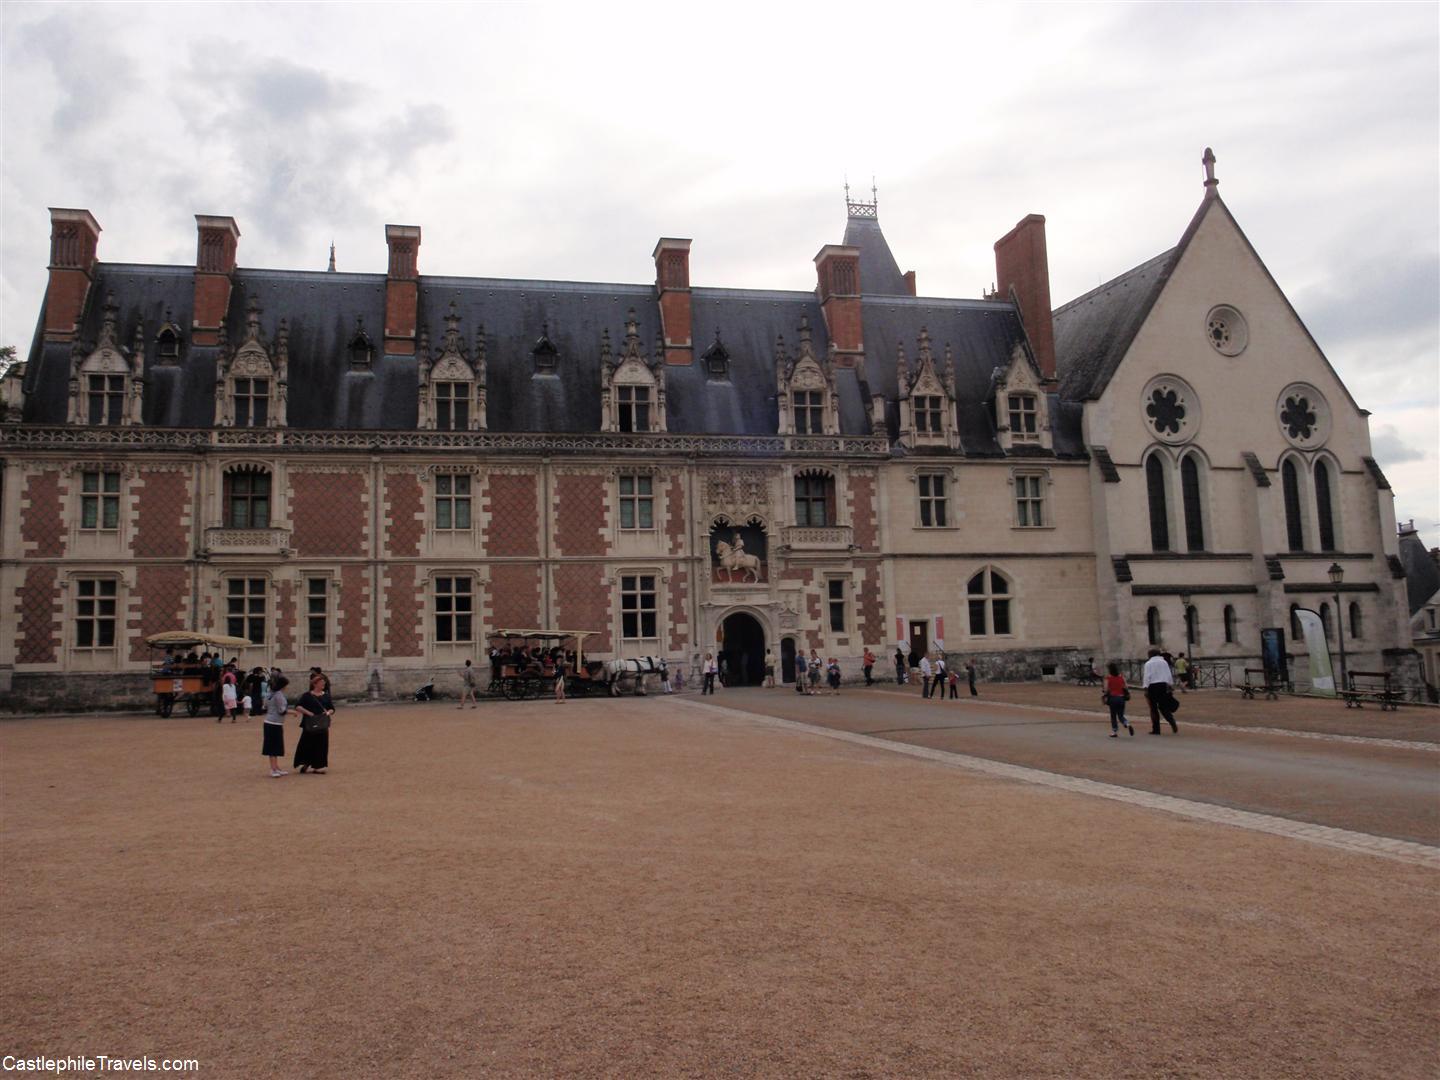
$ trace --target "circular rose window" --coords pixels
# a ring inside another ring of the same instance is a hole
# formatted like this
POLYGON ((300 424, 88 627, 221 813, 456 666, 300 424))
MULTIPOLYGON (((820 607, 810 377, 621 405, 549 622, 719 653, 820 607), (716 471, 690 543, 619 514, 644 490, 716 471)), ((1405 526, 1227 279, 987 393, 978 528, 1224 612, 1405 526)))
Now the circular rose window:
POLYGON ((1157 439, 1170 444, 1180 444, 1193 439, 1199 432, 1201 416, 1199 400, 1193 389, 1178 376, 1163 375, 1150 380, 1142 394, 1141 405, 1142 415, 1147 426, 1157 439))
POLYGON ((1285 438, 1294 446, 1304 449, 1312 449, 1322 445, 1327 441, 1330 431, 1330 412, 1328 404, 1318 390, 1308 384, 1296 383, 1284 388, 1277 400, 1277 421, 1285 438))
POLYGON ((1248 330, 1245 320, 1236 309, 1227 305, 1220 305, 1211 309, 1207 316, 1206 325, 1207 336, 1212 346, 1220 353, 1227 356, 1236 356, 1243 352, 1248 343, 1248 330))

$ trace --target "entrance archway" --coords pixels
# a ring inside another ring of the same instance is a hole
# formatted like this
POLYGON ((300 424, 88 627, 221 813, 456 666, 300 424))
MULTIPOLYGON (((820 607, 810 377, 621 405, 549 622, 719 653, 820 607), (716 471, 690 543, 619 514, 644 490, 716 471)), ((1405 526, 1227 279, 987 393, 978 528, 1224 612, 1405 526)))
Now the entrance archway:
POLYGON ((728 674, 728 686, 760 685, 763 681, 765 657, 765 633, 760 623, 754 616, 744 612, 734 612, 723 620, 721 651, 728 674))
POLYGON ((782 665, 782 683, 789 684, 794 682, 796 675, 796 642, 794 637, 785 637, 782 641, 781 649, 782 665))

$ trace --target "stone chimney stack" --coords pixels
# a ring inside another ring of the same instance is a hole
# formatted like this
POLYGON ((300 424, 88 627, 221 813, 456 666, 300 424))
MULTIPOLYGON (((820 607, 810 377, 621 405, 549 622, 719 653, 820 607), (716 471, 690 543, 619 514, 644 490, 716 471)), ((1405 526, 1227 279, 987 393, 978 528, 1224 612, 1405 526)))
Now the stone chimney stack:
POLYGON ((386 224, 385 231, 389 256, 386 287, 386 318, 384 346, 385 353, 411 355, 415 354, 418 299, 418 252, 421 241, 421 228, 417 226, 386 224))
POLYGON ((44 337, 50 341, 70 341, 74 339, 83 315, 95 265, 100 226, 88 209, 50 208, 52 228, 49 275, 45 306, 44 337))
POLYGON ((1056 359, 1045 233, 1045 217, 1030 213, 994 245, 998 291, 1001 298, 1011 298, 1016 302, 1030 346, 1044 378, 1052 382, 1056 377, 1056 359))
POLYGON ((192 320, 192 342, 196 345, 216 345, 219 341, 220 325, 229 310, 240 230, 232 216, 196 215, 198 237, 192 320))
POLYGON ((690 365, 693 361, 692 307, 689 268, 689 256, 692 240, 685 238, 660 238, 652 254, 656 268, 656 285, 659 301, 666 365, 690 365))
POLYGON ((863 334, 861 312, 859 251, 857 247, 831 244, 821 248, 814 260, 817 272, 817 294, 820 300, 828 336, 835 349, 835 361, 839 366, 854 367, 863 355, 863 334))

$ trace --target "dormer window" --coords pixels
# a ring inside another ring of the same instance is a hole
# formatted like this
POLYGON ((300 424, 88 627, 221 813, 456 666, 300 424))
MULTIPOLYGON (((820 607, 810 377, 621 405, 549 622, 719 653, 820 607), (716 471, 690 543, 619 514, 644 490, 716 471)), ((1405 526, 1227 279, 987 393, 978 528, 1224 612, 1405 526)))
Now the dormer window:
POLYGON ((122 349, 118 339, 118 308, 112 295, 104 304, 102 325, 96 342, 89 352, 77 342, 72 348, 67 418, 70 423, 110 426, 140 424, 145 341, 142 323, 136 325, 132 349, 122 349))
POLYGON ((644 432, 650 430, 650 391, 648 387, 627 385, 617 386, 618 430, 622 432, 644 432))
POLYGON ((896 344, 896 375, 900 401, 899 443, 906 446, 925 444, 927 448, 937 447, 959 448, 955 417, 955 391, 953 358, 947 345, 941 361, 935 358, 927 328, 921 327, 918 337, 918 362, 913 368, 906 356, 903 342, 896 344))
POLYGON ((125 392, 124 375, 89 375, 88 380, 88 422, 93 425, 120 425, 123 421, 123 411, 125 392))
POLYGON ((838 398, 835 389, 832 359, 827 356, 823 363, 814 355, 808 319, 802 315, 799 331, 799 355, 792 360, 786 350, 783 338, 777 338, 775 358, 776 389, 780 434, 809 435, 835 434, 839 427, 838 398))
POLYGON ((157 361, 162 364, 175 364, 179 362, 180 346, 180 337, 176 330, 167 325, 159 333, 156 340, 156 349, 157 361))
POLYGON ((368 370, 372 367, 374 352, 373 344, 364 330, 361 319, 357 317, 356 330, 347 347, 347 353, 349 364, 351 370, 368 370))
POLYGON ((420 333, 418 372, 419 392, 417 423, 421 430, 451 431, 456 432, 484 430, 486 406, 486 348, 484 326, 477 328, 473 357, 458 328, 461 320, 456 303, 452 300, 445 318, 446 330, 438 356, 432 359, 428 333, 422 329, 420 333))
POLYGON ((463 431, 469 429, 469 396, 470 384, 465 382, 438 382, 434 384, 435 400, 435 431, 463 431))
POLYGON ((719 381, 728 379, 729 355, 719 338, 719 333, 717 329, 716 340, 702 356, 706 369, 707 379, 719 381))
POLYGON ((619 359, 612 354, 608 328, 601 332, 601 431, 627 433, 665 432, 666 428, 666 390, 663 354, 658 348, 653 358, 648 358, 639 338, 638 323, 634 309, 627 311, 625 339, 619 359))
POLYGON ((1009 394, 1008 399, 1008 406, 1011 442, 1039 442, 1038 414, 1035 394, 1009 394))
POLYGON ((222 336, 220 356, 217 360, 216 424, 223 427, 277 427, 285 425, 288 378, 288 321, 281 318, 272 349, 266 342, 260 330, 260 310, 258 299, 252 296, 248 304, 246 333, 239 346, 233 349, 222 336))
POLYGON ((944 433, 942 424, 943 408, 943 398, 938 395, 923 395, 912 398, 915 412, 916 435, 923 438, 936 437, 943 437, 944 433))
POLYGON ((236 378, 234 382, 234 427, 265 427, 268 421, 270 384, 268 379, 236 378))
POLYGON ((535 375, 551 375, 556 374, 558 366, 558 350, 548 337, 548 323, 542 329, 542 335, 532 350, 535 375))

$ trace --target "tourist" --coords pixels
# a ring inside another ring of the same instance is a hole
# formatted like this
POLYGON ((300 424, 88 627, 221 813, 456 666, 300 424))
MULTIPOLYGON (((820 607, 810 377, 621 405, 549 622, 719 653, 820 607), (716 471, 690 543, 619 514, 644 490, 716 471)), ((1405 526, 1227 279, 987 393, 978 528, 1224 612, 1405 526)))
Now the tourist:
POLYGON ((839 693, 841 681, 841 673, 837 658, 831 657, 828 662, 827 671, 827 681, 832 695, 839 693))
MULTIPOLYGON (((565 685, 567 666, 567 659, 563 652, 558 651, 554 659, 555 689, 555 702, 564 704, 566 700, 565 685)), ((467 672, 469 669, 469 661, 467 661, 467 672)), ((473 687, 471 694, 473 704, 473 687)))
POLYGON ((1186 655, 1182 652, 1177 658, 1174 665, 1176 680, 1182 691, 1188 693, 1191 675, 1191 665, 1186 655))
POLYGON ((301 716, 301 734, 298 741, 293 763, 300 773, 312 772, 316 774, 323 774, 328 766, 328 739, 333 707, 327 707, 326 701, 328 694, 325 688, 325 676, 321 673, 315 673, 310 676, 309 690, 300 697, 296 704, 296 710, 301 716))
POLYGON ((1150 734, 1161 735, 1160 719, 1162 714, 1174 733, 1179 733, 1174 717, 1175 704, 1172 691, 1173 679, 1170 666, 1159 648, 1152 647, 1143 670, 1143 680, 1152 726, 1150 734))
POLYGON ((1125 678, 1121 674, 1117 663, 1111 661, 1107 667, 1109 673, 1104 682, 1103 701, 1109 708, 1112 731, 1110 737, 1118 737, 1118 726, 1124 726, 1132 737, 1135 733, 1133 726, 1125 717, 1125 704, 1131 696, 1125 678))
POLYGON ((897 646, 894 656, 894 661, 897 685, 904 685, 906 681, 906 663, 904 654, 901 648, 897 646))
POLYGON ((966 669, 970 696, 975 697, 979 695, 976 686, 977 672, 973 660, 968 660, 966 664, 966 669))
POLYGON ((477 680, 471 659, 466 658, 461 674, 462 688, 460 702, 458 708, 463 709, 467 697, 469 698, 472 708, 478 707, 475 685, 477 680))
POLYGON ((283 691, 288 682, 282 675, 271 687, 271 691, 266 706, 266 712, 262 727, 263 732, 262 755, 267 756, 270 762, 270 774, 273 779, 286 775, 288 771, 280 769, 280 760, 284 755, 284 743, 283 726, 288 709, 287 699, 283 691))
POLYGON ((773 649, 767 648, 764 667, 764 686, 768 688, 775 688, 775 663, 773 655, 773 649))
POLYGON ((866 646, 863 655, 863 672, 866 686, 871 686, 874 682, 872 675, 873 667, 876 661, 876 654, 866 646))
POLYGON ((922 681, 922 698, 928 699, 931 694, 932 666, 928 652, 923 656, 919 658, 919 669, 922 681))
POLYGON ((715 692, 715 683, 718 672, 718 667, 711 652, 706 652, 703 668, 702 696, 708 693, 713 696, 715 692))
POLYGON ((949 697, 952 701, 958 699, 959 674, 958 669, 952 668, 948 674, 949 697))
POLYGON ((802 694, 806 693, 807 677, 806 671, 807 663, 805 655, 803 651, 797 651, 795 659, 795 670, 796 674, 795 685, 797 693, 802 694))
POLYGON ((807 675, 809 684, 808 693, 812 695, 818 695, 822 672, 822 664, 816 649, 812 648, 807 661, 807 675))
POLYGON ((311 678, 318 675, 323 680, 323 692, 327 697, 331 692, 331 685, 329 677, 325 674, 320 666, 311 666, 310 673, 311 678))
MULTIPOLYGON (((236 674, 232 667, 226 666, 223 670, 221 677, 221 685, 222 709, 224 714, 228 715, 231 723, 235 722, 238 705, 238 682, 236 674)), ((218 723, 224 716, 217 718, 218 723)))
POLYGON ((947 668, 943 653, 938 653, 933 668, 933 676, 932 691, 934 699, 944 701, 945 697, 945 688, 947 680, 947 668))

